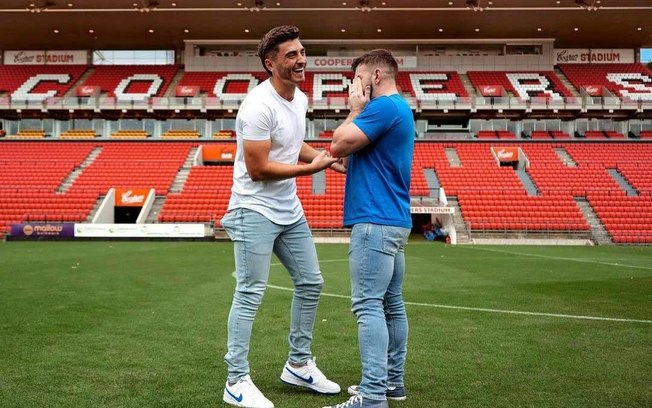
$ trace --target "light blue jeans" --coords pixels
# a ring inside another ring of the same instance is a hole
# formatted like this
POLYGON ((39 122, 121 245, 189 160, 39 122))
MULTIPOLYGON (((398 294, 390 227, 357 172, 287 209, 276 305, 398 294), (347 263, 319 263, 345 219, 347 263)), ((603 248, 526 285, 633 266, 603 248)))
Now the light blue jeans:
POLYGON ((352 294, 352 310, 357 319, 359 343, 362 367, 362 378, 358 393, 365 398, 377 400, 385 400, 387 386, 404 386, 404 367, 407 350, 408 322, 402 295, 402 285, 405 269, 404 247, 408 240, 410 230, 405 228, 364 223, 354 225, 351 234, 349 254, 352 294))
POLYGON ((262 300, 269 276, 272 253, 276 255, 289 273, 294 284, 294 293, 291 308, 291 318, 289 338, 290 351, 289 362, 300 364, 312 357, 311 352, 312 333, 319 298, 324 282, 320 271, 315 247, 310 230, 304 217, 292 225, 279 225, 272 222, 257 212, 246 209, 236 209, 227 213, 220 221, 234 244, 234 253, 236 272, 236 285, 231 308, 228 319, 228 334, 227 351, 225 358, 228 368, 228 381, 234 382, 249 373, 248 357, 250 340, 254 318, 262 300))

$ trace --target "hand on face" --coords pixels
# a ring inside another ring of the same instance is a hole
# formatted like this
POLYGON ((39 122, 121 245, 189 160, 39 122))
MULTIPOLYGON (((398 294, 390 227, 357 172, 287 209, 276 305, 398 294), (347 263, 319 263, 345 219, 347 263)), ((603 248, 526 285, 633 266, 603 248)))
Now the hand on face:
POLYGON ((370 100, 371 92, 371 84, 367 84, 363 88, 361 76, 356 76, 353 81, 349 88, 349 103, 351 110, 362 110, 370 100))

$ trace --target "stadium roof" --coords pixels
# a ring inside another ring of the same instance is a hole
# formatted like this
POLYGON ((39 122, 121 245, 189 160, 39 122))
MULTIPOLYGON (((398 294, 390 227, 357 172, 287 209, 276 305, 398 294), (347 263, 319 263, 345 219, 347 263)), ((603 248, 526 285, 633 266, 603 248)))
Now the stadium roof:
POLYGON ((1 0, 0 5, 0 49, 180 49, 186 39, 256 40, 271 27, 283 24, 294 24, 300 26, 303 39, 332 40, 333 44, 346 39, 413 40, 417 43, 423 40, 467 39, 480 41, 484 39, 555 38, 557 47, 587 47, 620 48, 652 47, 652 1, 647 0, 252 0, 1 0))

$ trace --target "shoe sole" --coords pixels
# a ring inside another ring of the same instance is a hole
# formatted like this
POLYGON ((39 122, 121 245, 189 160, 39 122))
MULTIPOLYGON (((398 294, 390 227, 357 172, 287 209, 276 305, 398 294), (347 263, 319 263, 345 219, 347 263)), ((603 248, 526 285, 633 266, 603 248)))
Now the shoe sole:
POLYGON ((245 405, 234 400, 233 399, 232 397, 228 396, 228 394, 224 394, 223 397, 223 402, 224 402, 230 405, 242 408, 252 408, 245 405))
POLYGON ((283 383, 294 386, 306 388, 316 393, 324 395, 336 395, 340 393, 341 389, 337 391, 332 391, 321 388, 309 383, 298 380, 290 376, 286 376, 282 374, 280 378, 283 383))
MULTIPOLYGON (((387 395, 386 396, 387 400, 400 401, 405 401, 407 398, 407 396, 394 397, 387 395)), ((352 387, 348 387, 347 391, 349 395, 356 396, 354 395, 358 395, 358 391, 357 390, 353 390, 352 387)))

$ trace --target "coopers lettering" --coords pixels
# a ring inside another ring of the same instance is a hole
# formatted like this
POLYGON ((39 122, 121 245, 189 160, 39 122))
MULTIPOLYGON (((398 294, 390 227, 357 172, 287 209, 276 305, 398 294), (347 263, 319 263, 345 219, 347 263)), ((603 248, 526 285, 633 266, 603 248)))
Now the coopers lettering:
POLYGON ((13 60, 15 64, 29 64, 34 63, 35 58, 36 57, 32 55, 30 56, 25 54, 25 52, 20 52, 16 53, 13 60))
POLYGON ((43 93, 31 93, 41 82, 55 82, 59 84, 68 84, 72 78, 70 74, 37 74, 28 79, 18 88, 12 94, 12 100, 42 101, 48 98, 56 96, 58 92, 56 89, 50 89, 43 93))
POLYGON ((133 190, 129 190, 124 192, 121 194, 121 202, 125 204, 139 204, 144 202, 145 196, 143 195, 133 195, 133 190))
POLYGON ((514 152, 512 151, 507 151, 504 149, 500 149, 496 154, 499 159, 510 159, 514 157, 514 152))

